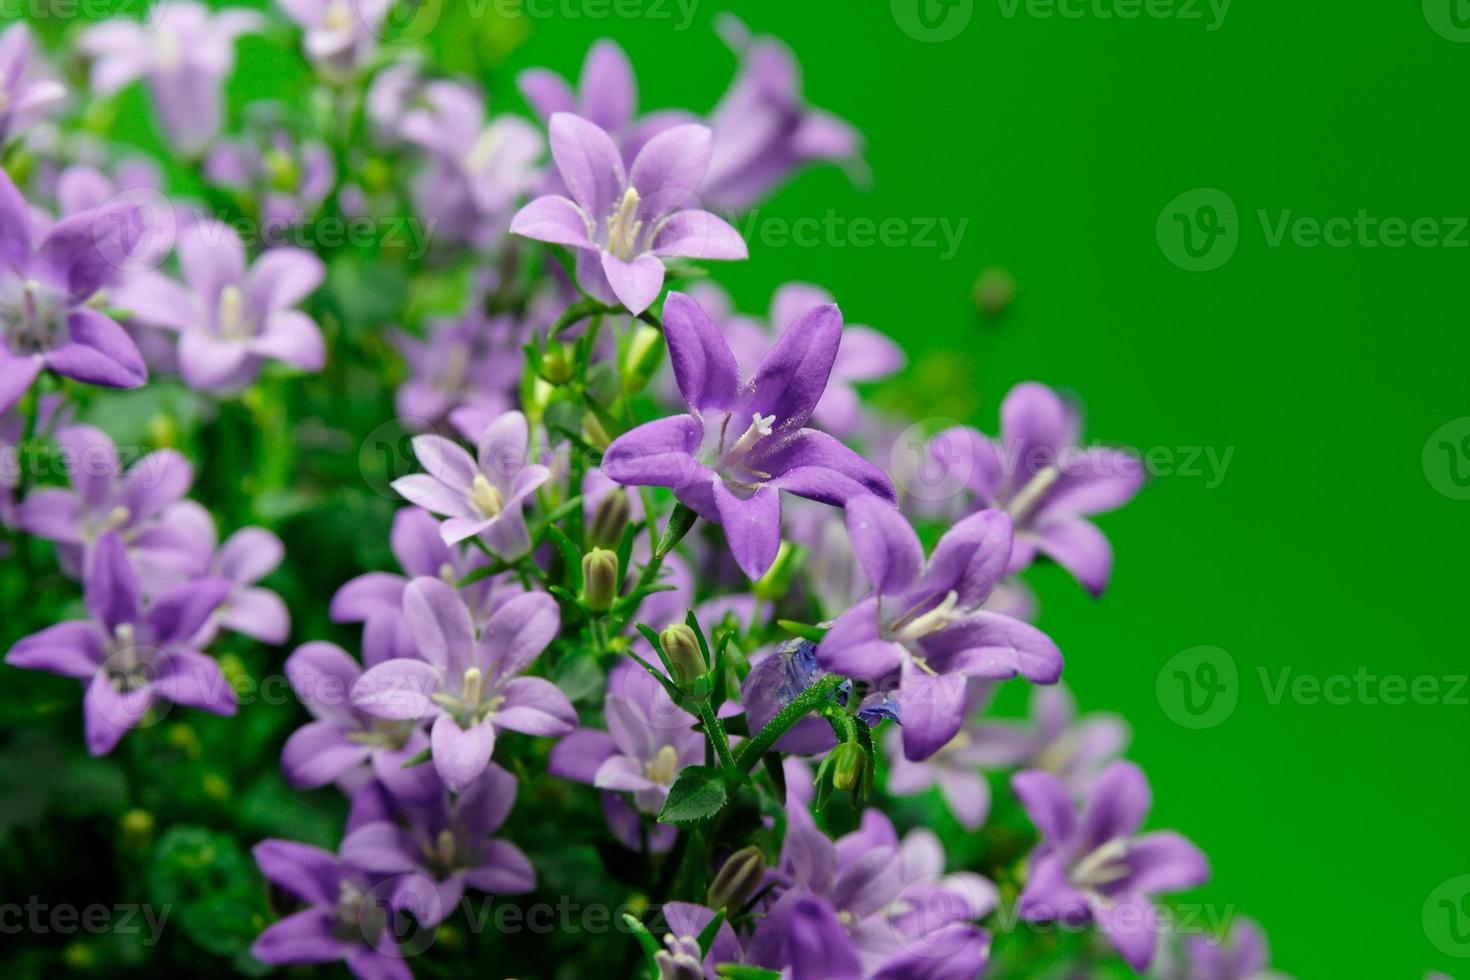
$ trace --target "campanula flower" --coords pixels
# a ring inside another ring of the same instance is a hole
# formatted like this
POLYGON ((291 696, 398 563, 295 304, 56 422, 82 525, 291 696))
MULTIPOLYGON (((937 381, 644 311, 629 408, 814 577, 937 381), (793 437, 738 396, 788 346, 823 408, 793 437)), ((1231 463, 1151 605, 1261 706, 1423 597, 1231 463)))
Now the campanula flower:
MULTIPOLYGON (((1182 955, 1177 954, 1164 966, 1161 957, 1160 980, 1290 980, 1285 975, 1269 968, 1269 950, 1263 930, 1254 920, 1244 916, 1237 916, 1232 919, 1228 935, 1222 938, 1200 935, 1187 935, 1182 942, 1182 955)), ((1425 980, 1436 976, 1430 973, 1425 980)))
POLYGON ((59 108, 68 93, 61 83, 50 76, 46 68, 35 55, 33 37, 28 24, 18 21, 0 33, 0 146, 25 131, 30 125, 59 108))
POLYGON ((1139 834, 1139 827, 1151 804, 1151 793, 1145 775, 1134 764, 1122 760, 1109 766, 1099 777, 1079 813, 1065 784, 1050 772, 1024 771, 1012 777, 1012 786, 1042 838, 1028 860, 1028 876, 1018 904, 1020 915, 1028 921, 1077 924, 1095 921, 1130 965, 1139 972, 1147 969, 1153 959, 1159 926, 1153 907, 1152 895, 1200 886, 1210 877, 1206 858, 1195 845, 1177 833, 1164 831, 1139 834))
POLYGON ((1004 571, 1010 553, 1010 519, 999 511, 985 511, 960 521, 941 538, 926 566, 922 545, 912 527, 892 506, 871 497, 854 499, 847 507, 847 525, 857 557, 873 587, 873 594, 837 619, 818 647, 818 663, 827 670, 852 677, 880 680, 898 673, 904 752, 909 761, 923 761, 946 745, 958 734, 966 715, 967 678, 997 680, 1021 675, 1036 683, 1055 683, 1062 669, 1062 657, 1055 644, 1034 626, 981 608, 1004 571))
POLYGON ((284 545, 274 533, 259 527, 246 527, 234 533, 220 546, 211 563, 209 573, 231 583, 229 594, 217 613, 218 626, 269 644, 282 644, 287 640, 290 630, 290 614, 280 596, 272 590, 260 587, 257 583, 278 568, 285 556, 284 545))
POLYGON ((665 281, 664 258, 745 259, 748 249, 736 230, 722 219, 702 209, 694 192, 711 159, 712 135, 708 128, 693 124, 679 125, 656 134, 640 150, 626 170, 621 152, 609 134, 594 123, 570 113, 556 113, 549 124, 552 155, 571 197, 547 194, 530 202, 514 217, 510 232, 576 250, 578 284, 590 295, 608 304, 619 304, 637 315, 656 302, 665 281))
POLYGON ((303 46, 307 55, 326 75, 336 78, 347 77, 371 57, 381 37, 391 0, 276 0, 284 13, 304 31, 303 46))
POLYGON ((786 330, 749 380, 742 380, 732 351, 701 308, 688 296, 672 292, 665 306, 665 331, 675 375, 689 413, 647 423, 616 439, 604 455, 603 470, 619 483, 670 487, 681 502, 706 519, 722 525, 736 562, 752 580, 761 577, 776 559, 781 537, 780 490, 840 507, 856 497, 876 494, 892 501, 893 488, 882 472, 831 436, 805 426, 824 389, 839 346, 843 321, 835 305, 809 310, 786 330))
POLYGON ((204 176, 211 184, 254 197, 260 221, 262 244, 273 247, 283 244, 293 229, 304 225, 316 215, 336 184, 337 172, 331 150, 318 139, 298 140, 283 128, 269 126, 244 138, 220 140, 214 143, 204 161, 204 176))
POLYGON ((1032 691, 1028 721, 1018 723, 984 719, 970 728, 970 735, 987 768, 1023 768, 1044 770, 1060 778, 1074 796, 1081 798, 1087 794, 1100 773, 1126 749, 1131 736, 1127 721, 1113 713, 1092 713, 1078 719, 1075 700, 1064 684, 1038 688, 1032 691))

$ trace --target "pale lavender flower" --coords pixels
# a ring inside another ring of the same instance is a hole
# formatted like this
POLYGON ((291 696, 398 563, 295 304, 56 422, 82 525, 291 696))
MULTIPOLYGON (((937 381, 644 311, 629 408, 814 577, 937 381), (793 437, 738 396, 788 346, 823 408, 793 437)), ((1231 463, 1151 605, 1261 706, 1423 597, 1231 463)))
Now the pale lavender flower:
POLYGON ((392 0, 276 0, 287 16, 304 30, 303 46, 309 58, 326 74, 335 78, 345 78, 369 60, 376 48, 392 0))
POLYGON ((741 60, 740 72, 709 118, 714 134, 714 153, 699 192, 714 207, 739 211, 751 206, 808 162, 854 160, 862 150, 862 138, 849 124, 828 113, 806 106, 801 91, 800 69, 788 47, 774 38, 753 35, 736 17, 726 14, 718 22, 719 31, 741 60))
MULTIPOLYGON (((995 765, 987 744, 979 743, 970 728, 963 727, 931 757, 918 762, 908 760, 903 753, 901 732, 891 729, 885 736, 884 747, 889 763, 885 785, 886 790, 893 796, 910 796, 936 786, 949 809, 961 826, 971 831, 978 830, 985 822, 991 807, 991 787, 981 768, 995 765)), ((969 680, 964 710, 966 719, 978 712, 990 698, 990 685, 985 681, 969 680)))
POLYGON ((621 305, 634 314, 642 313, 656 301, 665 283, 665 258, 744 259, 749 254, 737 231, 722 219, 702 209, 694 192, 708 165, 712 146, 710 129, 696 125, 679 125, 656 134, 639 151, 627 170, 621 152, 608 133, 594 123, 570 113, 556 113, 549 124, 552 155, 571 198, 549 193, 530 202, 514 217, 510 232, 576 250, 578 283, 585 292, 603 302, 621 305))
POLYGON ((1244 916, 1236 916, 1231 923, 1228 936, 1221 938, 1199 935, 1185 936, 1181 956, 1171 957, 1171 962, 1160 970, 1160 980, 1287 980, 1284 974, 1269 968, 1269 950, 1264 932, 1254 920, 1244 916))
POLYGON ((92 58, 91 87, 100 96, 110 96, 137 78, 145 80, 164 135, 177 151, 189 157, 198 157, 218 132, 223 119, 223 81, 234 69, 234 42, 241 35, 259 30, 267 23, 257 12, 231 8, 215 13, 194 0, 170 0, 154 4, 145 24, 117 17, 89 28, 80 36, 79 49, 92 58))
POLYGON ((68 96, 65 87, 51 76, 48 70, 35 55, 33 37, 27 23, 18 22, 5 29, 0 35, 0 145, 25 132, 30 125, 58 109, 68 96))
POLYGON ((140 323, 180 332, 179 359, 183 377, 190 386, 204 391, 227 392, 243 389, 255 380, 265 360, 278 360, 305 371, 320 371, 327 355, 320 328, 307 314, 293 308, 318 288, 326 271, 320 259, 304 249, 276 247, 249 265, 244 245, 232 227, 213 221, 199 221, 180 232, 178 246, 184 284, 158 273, 138 273, 118 293, 117 302, 129 309, 140 323))
POLYGON ((941 471, 973 495, 973 509, 998 508, 1010 514, 1017 533, 1008 571, 1014 572, 1030 566, 1038 552, 1059 563, 1095 596, 1105 589, 1114 563, 1109 541, 1087 517, 1123 506, 1143 485, 1144 472, 1135 454, 1103 447, 1079 448, 1079 412, 1049 388, 1031 381, 1012 388, 1001 405, 1001 439, 993 440, 970 428, 960 427, 939 433, 930 443, 928 454, 941 471))
POLYGON ((318 139, 298 140, 283 128, 269 127, 249 138, 220 140, 212 146, 204 162, 204 175, 211 184, 234 191, 253 195, 257 199, 262 245, 278 248, 289 240, 291 230, 307 223, 318 211, 335 186, 337 177, 336 165, 330 149, 318 139))
POLYGON ((283 544, 274 533, 259 527, 246 527, 234 533, 220 546, 211 563, 209 574, 230 582, 230 591, 204 635, 212 636, 214 627, 221 627, 269 644, 283 644, 290 634, 290 613, 278 593, 256 584, 279 566, 285 555, 283 544))
POLYGON ((270 925, 256 940, 249 951, 255 959, 271 965, 316 964, 343 961, 358 980, 413 980, 404 956, 395 943, 396 928, 390 921, 395 911, 381 895, 388 876, 367 872, 317 847, 271 838, 255 846, 252 853, 263 875, 276 886, 306 903, 306 907, 270 925))
POLYGON ((343 840, 341 851, 344 860, 375 873, 397 876, 390 903, 396 908, 410 910, 424 927, 436 926, 455 911, 467 887, 495 895, 521 894, 535 890, 536 872, 527 857, 512 844, 495 836, 513 807, 517 793, 516 779, 499 765, 489 764, 471 781, 460 787, 451 803, 443 786, 429 801, 400 800, 407 825, 388 820, 358 824, 343 840))
POLYGON ((818 647, 818 661, 826 670, 852 677, 879 680, 898 675, 905 756, 911 761, 925 760, 950 742, 964 725, 968 678, 999 680, 1021 675, 1036 683, 1055 683, 1062 670, 1062 656, 1051 639, 1031 625, 981 608, 1004 571, 1010 552, 1011 523, 1004 513, 988 510, 959 522, 941 538, 927 564, 917 534, 895 508, 875 498, 858 498, 848 503, 847 524, 857 557, 873 587, 873 595, 839 617, 818 647))
POLYGON ((672 292, 665 305, 665 333, 675 374, 690 414, 649 422, 616 439, 604 455, 603 470, 618 483, 670 487, 681 502, 706 519, 723 525, 734 559, 750 578, 760 578, 776 559, 781 537, 780 490, 840 507, 858 496, 878 494, 892 501, 893 488, 882 472, 830 435, 804 427, 824 388, 841 339, 842 321, 836 306, 824 306, 807 312, 782 335, 750 380, 742 381, 732 351, 701 308, 687 296, 672 292))
POLYGON ((972 741, 982 753, 986 768, 1026 768, 1046 771, 1058 777, 1074 796, 1081 798, 1088 794, 1101 771, 1125 750, 1130 739, 1130 730, 1124 718, 1110 713, 1096 713, 1077 718, 1075 699, 1067 688, 1060 683, 1052 687, 1039 687, 1032 691, 1028 721, 1022 723, 988 720, 981 721, 968 730, 972 741))
POLYGON ((148 379, 143 359, 124 329, 93 305, 99 293, 118 282, 122 267, 136 244, 136 207, 127 203, 81 212, 45 228, 38 223, 10 177, 0 169, 0 413, 17 404, 43 369, 89 384, 115 388, 137 388, 148 379))
POLYGON ((529 427, 524 414, 510 411, 491 424, 481 436, 474 459, 456 443, 435 435, 416 436, 411 443, 416 457, 427 472, 398 478, 391 486, 406 499, 431 512, 449 518, 440 526, 444 543, 452 545, 480 535, 494 553, 509 561, 527 552, 531 543, 523 512, 524 503, 552 475, 546 466, 528 461, 529 427))
POLYGON ((221 579, 204 579, 166 592, 145 607, 141 585, 118 534, 106 534, 92 551, 85 577, 85 599, 90 621, 65 621, 18 641, 4 658, 12 666, 74 677, 87 683, 83 705, 87 748, 92 755, 107 755, 126 732, 137 726, 157 701, 167 701, 223 715, 235 714, 235 693, 213 659, 187 645, 227 595, 230 585, 221 579))
POLYGON ((435 577, 413 580, 404 591, 403 613, 420 659, 397 658, 372 667, 352 686, 352 705, 383 720, 432 720, 431 742, 434 767, 450 788, 459 792, 483 771, 493 751, 497 728, 541 736, 561 736, 575 729, 578 715, 564 694, 548 679, 521 675, 557 635, 561 621, 556 601, 544 593, 527 593, 506 602, 478 632, 463 600, 454 589, 435 577))
POLYGON ((522 371, 522 346, 529 338, 528 325, 510 314, 485 315, 482 302, 473 304, 460 316, 429 319, 427 336, 421 339, 403 331, 394 331, 390 338, 409 366, 409 377, 395 391, 395 408, 400 416, 435 424, 449 419, 457 411, 462 418, 468 408, 492 421, 515 408, 522 371))
POLYGON ((1151 805, 1151 793, 1145 775, 1132 763, 1120 761, 1109 766, 1099 777, 1079 814, 1068 788, 1056 776, 1040 771, 1020 772, 1011 779, 1013 789, 1042 837, 1029 859, 1027 879, 1017 905, 1023 919, 1035 922, 1061 921, 1073 925, 1094 921, 1135 971, 1147 970, 1153 958, 1160 928, 1151 896, 1196 887, 1209 879, 1209 868, 1204 854, 1182 835, 1167 831, 1138 834, 1139 826, 1151 805))

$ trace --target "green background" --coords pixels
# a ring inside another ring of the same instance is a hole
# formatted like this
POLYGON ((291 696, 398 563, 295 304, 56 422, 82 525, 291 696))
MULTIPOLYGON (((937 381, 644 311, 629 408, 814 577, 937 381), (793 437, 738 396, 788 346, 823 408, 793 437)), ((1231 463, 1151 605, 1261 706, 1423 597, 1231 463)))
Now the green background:
MULTIPOLYGON (((1447 458, 1431 482, 1421 457, 1432 432, 1469 412, 1463 294, 1470 233, 1459 231, 1459 247, 1272 244, 1260 216, 1443 218, 1470 215, 1465 169, 1470 136, 1458 105, 1470 49, 1435 33, 1420 6, 1234 3, 1213 32, 1212 17, 1102 17, 1090 2, 1080 19, 977 0, 957 37, 931 44, 905 33, 887 0, 740 0, 739 13, 758 31, 780 34, 799 52, 811 101, 849 119, 867 136, 871 181, 857 186, 832 169, 806 173, 758 210, 759 229, 817 216, 966 223, 959 248, 860 244, 844 232, 811 248, 755 236, 749 263, 714 269, 744 308, 763 312, 774 286, 798 278, 830 287, 849 316, 895 335, 914 357, 910 372, 879 396, 918 418, 961 419, 993 431, 1000 398, 1014 382, 1035 378, 1077 393, 1088 405, 1088 435, 1171 459, 1134 504, 1102 520, 1119 556, 1110 594, 1095 603, 1054 567, 1034 573, 1046 626, 1068 654, 1066 677, 1084 707, 1122 712, 1136 731, 1130 754, 1150 773, 1157 798, 1150 825, 1183 830, 1210 854, 1215 878, 1198 896, 1216 911, 1249 913, 1268 929, 1278 967, 1303 977, 1419 977, 1430 967, 1454 972, 1453 943, 1435 948, 1420 914, 1433 889, 1470 869, 1465 814, 1470 706, 1446 704, 1320 703, 1271 696, 1281 676, 1435 676, 1445 692, 1465 673, 1463 552, 1470 539, 1470 502, 1445 496, 1447 458), (1202 186, 1223 190, 1238 208, 1238 250, 1215 271, 1188 272, 1168 260, 1155 227, 1177 195, 1202 186), (1204 730, 1177 724, 1178 702, 1155 686, 1170 657, 1202 645, 1221 648, 1238 671, 1229 716, 1204 730), (1002 318, 982 321, 969 298, 979 269, 998 264, 1016 276, 1018 299, 1002 318), (1223 473, 1184 467, 1198 449, 1229 460, 1223 473)), ((454 0, 471 6, 444 20, 429 41, 519 105, 508 84, 517 69, 540 64, 573 76, 593 39, 615 36, 636 63, 643 108, 713 106, 735 66, 711 27, 721 4, 699 2, 687 30, 674 0, 545 0, 515 28, 490 15, 491 0, 454 0)), ((232 102, 280 91, 280 72, 300 72, 284 38, 243 40, 232 102)))

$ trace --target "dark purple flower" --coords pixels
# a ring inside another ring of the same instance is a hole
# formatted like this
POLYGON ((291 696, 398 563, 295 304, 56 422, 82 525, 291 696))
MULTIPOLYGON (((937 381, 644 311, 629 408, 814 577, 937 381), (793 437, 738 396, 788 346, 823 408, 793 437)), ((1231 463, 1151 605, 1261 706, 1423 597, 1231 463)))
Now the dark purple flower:
POLYGON ((995 441, 965 426, 944 431, 932 440, 928 453, 939 468, 974 495, 974 509, 999 508, 1010 514, 1015 527, 1015 542, 1008 571, 1016 572, 1030 565, 1038 551, 1064 567, 1093 594, 1101 594, 1112 572, 1113 556, 1108 540, 1086 517, 1120 507, 1138 493, 1145 475, 1135 454, 1103 447, 1079 448, 1079 414, 1044 384, 1029 382, 1014 387, 1001 406, 1002 437, 995 441))
POLYGON ((236 712, 235 693, 213 659, 187 646, 230 591, 228 581, 205 579, 167 591, 145 607, 138 576, 129 561, 121 537, 107 533, 92 551, 85 578, 85 598, 90 621, 60 623, 18 641, 4 658, 9 665, 73 677, 87 682, 84 713, 87 746, 92 755, 106 755, 160 700, 198 708, 225 716, 236 712))
POLYGON ((475 779, 490 761, 497 727, 544 737, 565 735, 577 726, 577 714, 565 695, 545 678, 520 676, 559 632, 560 616, 556 601, 544 593, 527 593, 506 602, 478 632, 463 600, 455 590, 436 577, 412 580, 404 591, 403 610, 407 628, 421 659, 395 658, 370 668, 352 687, 351 700, 357 709, 384 720, 432 720, 431 741, 434 766, 450 789, 458 791, 475 779))
POLYGON ((732 351, 701 308, 684 294, 671 293, 664 307, 664 326, 675 374, 689 413, 644 424, 614 441, 605 454, 603 469, 617 483, 671 487, 680 501, 707 520, 722 524, 735 559, 750 578, 760 578, 775 560, 781 539, 780 490, 841 507, 856 497, 877 494, 892 501, 893 488, 882 472, 830 435, 804 427, 826 384, 842 334, 841 314, 834 305, 810 310, 785 331, 749 381, 742 381, 732 351))
POLYGON ((711 151, 711 130, 694 124, 674 126, 651 137, 625 171, 622 154, 609 134, 592 122, 570 113, 557 113, 550 121, 551 154, 571 196, 546 195, 533 200, 514 217, 510 232, 577 250, 577 283, 590 295, 608 304, 620 304, 633 314, 641 313, 656 301, 665 281, 665 258, 744 259, 749 254, 737 231, 722 219, 702 209, 694 193, 707 168, 711 151))
POLYGON ((180 332, 179 361, 184 380, 193 388, 209 391, 234 391, 253 383, 265 360, 279 360, 306 371, 320 371, 327 354, 320 329, 310 317, 294 308, 322 283, 326 270, 320 259, 301 248, 272 248, 248 266, 244 245, 232 227, 206 219, 189 226, 179 234, 178 251, 184 279, 183 285, 159 273, 141 273, 132 277, 116 298, 142 323, 180 332))
POLYGON ((1004 571, 1010 550, 1010 520, 1000 511, 984 511, 959 522, 941 538, 926 566, 922 545, 909 523, 891 506, 870 496, 849 502, 846 522, 858 560, 873 586, 873 595, 837 619, 818 647, 818 661, 825 669, 851 677, 881 680, 898 673, 905 756, 912 762, 928 758, 955 738, 965 719, 967 678, 998 680, 1019 675, 1038 683, 1055 683, 1062 669, 1062 656, 1050 638, 1026 623, 981 608, 1004 571))
POLYGON ((26 130, 30 125, 59 107, 67 96, 66 87, 49 76, 44 67, 34 55, 34 42, 29 26, 23 22, 16 22, 0 33, 0 145, 26 130))
POLYGON ((1153 959, 1159 928, 1151 896, 1196 887, 1209 878, 1207 859, 1194 844, 1175 832, 1137 833, 1152 800, 1145 775, 1134 764, 1119 760, 1101 773, 1079 815, 1066 785, 1049 773, 1028 770, 1013 776, 1012 787, 1043 838, 1028 860, 1028 877, 1017 907, 1026 921, 1078 924, 1095 921, 1130 965, 1142 972, 1153 959))
MULTIPOLYGON (((816 646, 805 639, 794 639, 761 656, 752 656, 752 668, 742 685, 740 701, 744 707, 749 731, 758 732, 783 708, 826 673, 817 665, 816 646)), ((812 716, 800 720, 773 745, 774 750, 795 754, 812 755, 826 752, 834 746, 835 738, 828 723, 820 717, 812 716)), ((881 692, 872 692, 865 700, 858 716, 871 726, 876 726, 884 719, 899 720, 898 703, 881 692)), ((851 683, 846 682, 834 692, 834 701, 845 706, 850 695, 851 683)))
POLYGON ((11 178, 0 169, 0 413, 17 404, 43 369, 89 384, 115 388, 137 388, 148 379, 142 356, 123 328, 91 304, 102 290, 116 284, 136 242, 136 209, 130 204, 107 206, 68 217, 46 228, 40 227, 11 178))
POLYGON ((407 825, 385 820, 359 824, 343 840, 341 851, 344 861, 379 874, 398 875, 391 900, 395 908, 412 910, 423 926, 434 927, 454 912, 467 886, 494 895, 520 894, 534 890, 537 876, 528 858, 514 845, 493 836, 513 808, 517 791, 516 779, 499 765, 489 764, 474 778, 462 786, 451 803, 442 787, 428 802, 402 801, 407 825))
POLYGON ((709 118, 714 134, 714 148, 708 172, 699 191, 715 208, 746 210, 802 166, 813 161, 842 161, 855 159, 862 149, 862 138, 849 124, 826 112, 808 107, 802 98, 800 70, 789 48, 774 38, 753 35, 736 17, 726 14, 718 22, 719 31, 741 59, 741 70, 709 118))
POLYGON ((390 921, 395 912, 389 902, 383 875, 369 873, 317 847, 273 838, 257 844, 252 853, 264 877, 308 906, 272 924, 255 941, 250 954, 263 963, 275 965, 328 963, 342 960, 358 980, 413 980, 396 943, 390 921))

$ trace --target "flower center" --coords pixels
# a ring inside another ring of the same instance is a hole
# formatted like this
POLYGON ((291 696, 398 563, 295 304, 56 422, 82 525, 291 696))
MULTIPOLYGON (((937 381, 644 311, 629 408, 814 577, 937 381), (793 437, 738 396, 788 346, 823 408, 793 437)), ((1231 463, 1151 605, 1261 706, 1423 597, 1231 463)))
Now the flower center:
POLYGON ((440 580, 449 585, 454 586, 458 580, 458 576, 453 566, 450 563, 446 562, 439 566, 437 573, 440 580))
POLYGON ((672 745, 664 745, 659 750, 653 760, 645 763, 645 774, 648 779, 660 785, 665 786, 671 785, 677 773, 679 766, 677 753, 672 745))
POLYGON ((491 484, 483 474, 476 474, 473 479, 469 498, 471 503, 482 516, 488 519, 497 518, 502 512, 504 504, 502 495, 498 488, 491 484))
POLYGON ((330 31, 342 31, 348 29, 351 25, 351 8, 347 0, 335 0, 327 6, 323 18, 323 27, 330 31))
POLYGON ((503 143, 502 134, 492 127, 484 130, 478 137, 466 155, 464 163, 465 169, 472 173, 480 173, 488 169, 503 143))
POLYGON ((151 679, 151 669, 143 661, 136 643, 136 630, 132 623, 123 623, 114 628, 110 654, 105 664, 108 681, 115 690, 124 694, 144 688, 151 679))
POLYGON ((365 941, 370 945, 374 944, 387 923, 387 913, 378 903, 369 903, 365 892, 356 882, 344 880, 339 883, 339 893, 334 915, 334 933, 347 942, 365 941))
POLYGON ((776 417, 752 413, 750 425, 736 438, 732 440, 729 431, 733 414, 727 413, 721 423, 716 443, 712 449, 707 448, 704 454, 708 463, 718 472, 729 486, 753 493, 764 482, 771 479, 770 474, 754 468, 749 461, 755 447, 765 438, 773 434, 776 417))
POLYGON ((243 292, 237 286, 232 284, 224 286, 219 296, 217 310, 217 322, 219 337, 231 340, 241 340, 247 338, 243 292))
POLYGON ((1034 475, 1010 500, 1004 508, 1016 524, 1020 524, 1035 506, 1041 502, 1060 476, 1062 471, 1054 465, 1045 468, 1034 475))
POLYGON ((71 340, 66 321, 65 301, 60 294, 31 278, 22 282, 18 290, 12 288, 0 294, 0 328, 16 355, 31 355, 59 348, 71 340))
POLYGON ((1124 861, 1130 842, 1122 837, 1110 839, 1084 855, 1072 865, 1069 877, 1073 884, 1081 890, 1095 891, 1099 888, 1127 877, 1131 871, 1124 861))
POLYGON ((640 199, 635 187, 629 186, 608 219, 608 239, 607 250, 616 257, 626 261, 632 256, 642 229, 642 222, 636 218, 640 199))
POLYGON ((184 59, 183 47, 176 33, 168 28, 158 27, 155 45, 155 53, 158 66, 164 73, 173 73, 181 67, 184 59))
POLYGON ((957 592, 952 589, 937 606, 922 613, 917 612, 923 605, 915 607, 892 624, 889 629, 892 639, 906 646, 910 646, 927 636, 948 626, 956 617, 956 609, 959 598, 957 592))
POLYGON ((498 709, 504 702, 504 696, 492 693, 487 697, 484 673, 475 666, 464 671, 458 695, 439 690, 430 698, 451 714, 462 728, 467 729, 498 709))

